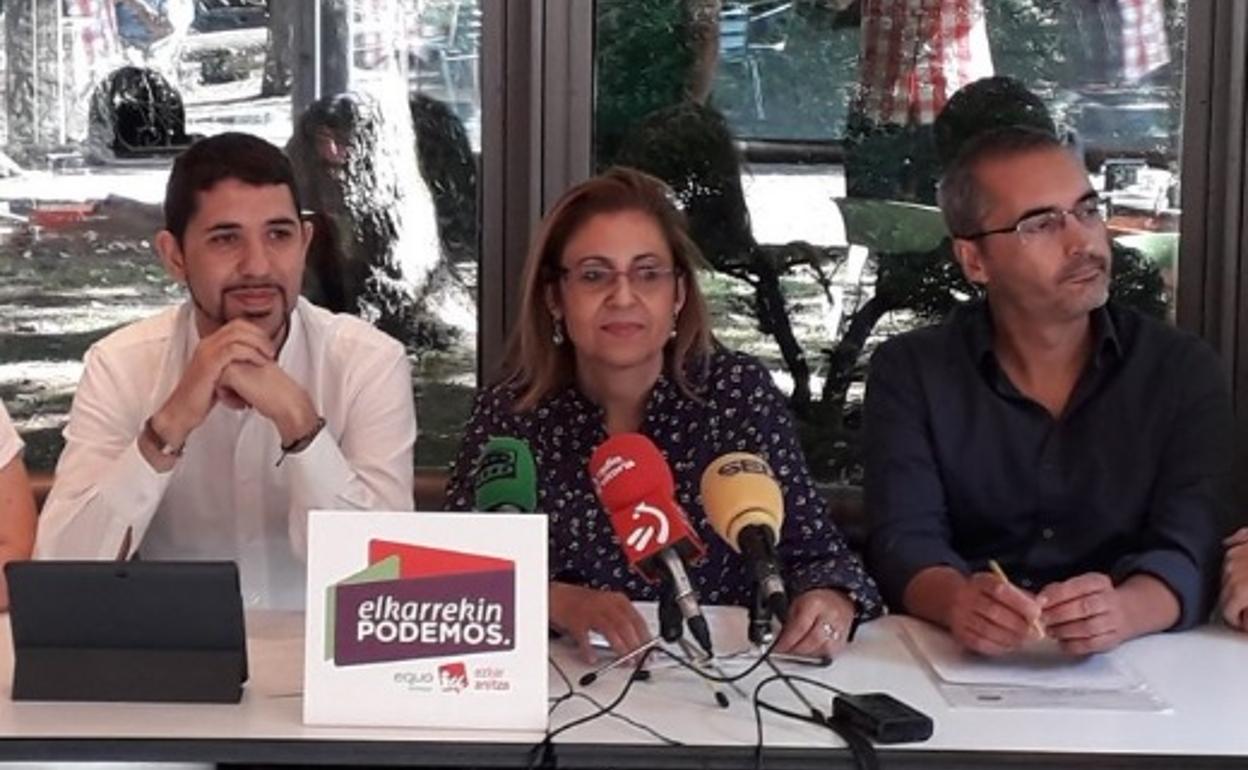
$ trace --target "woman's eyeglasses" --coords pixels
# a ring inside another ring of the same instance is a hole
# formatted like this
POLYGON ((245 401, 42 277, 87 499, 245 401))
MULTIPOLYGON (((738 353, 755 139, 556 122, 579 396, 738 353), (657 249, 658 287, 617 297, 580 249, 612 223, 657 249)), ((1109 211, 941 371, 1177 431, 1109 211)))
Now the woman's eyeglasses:
POLYGON ((680 273, 677 268, 654 265, 635 265, 626 270, 622 270, 595 264, 587 264, 571 268, 559 268, 559 275, 577 290, 590 294, 606 293, 613 290, 621 276, 626 276, 631 289, 640 293, 649 293, 671 285, 673 278, 680 273))

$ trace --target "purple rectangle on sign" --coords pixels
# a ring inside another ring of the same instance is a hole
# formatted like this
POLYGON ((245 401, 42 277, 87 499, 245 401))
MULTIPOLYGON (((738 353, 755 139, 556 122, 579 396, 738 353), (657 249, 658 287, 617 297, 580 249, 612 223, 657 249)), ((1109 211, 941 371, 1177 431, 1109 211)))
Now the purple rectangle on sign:
POLYGON ((336 600, 334 661, 337 666, 514 650, 515 628, 515 569, 492 571, 339 585, 335 588, 336 600))

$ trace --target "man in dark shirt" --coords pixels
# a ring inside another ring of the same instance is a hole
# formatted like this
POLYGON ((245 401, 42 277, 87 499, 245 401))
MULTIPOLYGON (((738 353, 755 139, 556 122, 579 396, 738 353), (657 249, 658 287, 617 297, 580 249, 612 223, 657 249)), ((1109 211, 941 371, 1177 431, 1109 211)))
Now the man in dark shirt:
POLYGON ((1016 127, 987 132, 969 143, 941 178, 940 201, 961 270, 987 297, 958 309, 945 324, 902 335, 881 345, 872 359, 866 402, 866 501, 871 527, 867 561, 892 607, 946 626, 965 647, 988 655, 1005 653, 1044 633, 1073 655, 1102 651, 1141 634, 1191 626, 1207 618, 1215 589, 1229 469, 1231 414, 1227 390, 1213 352, 1196 337, 1108 301, 1110 257, 1107 232, 1085 171, 1070 151, 1049 134, 1016 127), (995 558, 1014 583, 996 577, 987 567, 995 558))

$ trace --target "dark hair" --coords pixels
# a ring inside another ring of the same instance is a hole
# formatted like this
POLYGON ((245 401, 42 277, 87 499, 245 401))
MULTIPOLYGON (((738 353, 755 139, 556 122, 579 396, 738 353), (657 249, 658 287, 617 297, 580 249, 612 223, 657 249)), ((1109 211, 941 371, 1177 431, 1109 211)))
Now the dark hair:
POLYGON ((1003 159, 1039 151, 1056 150, 1071 151, 1052 133, 1025 126, 1008 126, 987 131, 977 135, 965 143, 957 155, 944 171, 937 190, 937 199, 949 232, 955 237, 965 237, 980 230, 988 203, 976 175, 977 166, 986 161, 1003 159))
POLYGON ((176 158, 167 183, 164 204, 165 226, 181 245, 188 223, 196 211, 198 193, 207 191, 224 179, 234 179, 253 186, 286 185, 291 193, 296 212, 301 212, 300 198, 291 163, 281 149, 254 135, 236 132, 229 132, 198 140, 176 158))
POLYGON ((1017 79, 1006 76, 994 76, 977 80, 962 87, 951 96, 936 118, 932 126, 939 163, 942 168, 949 166, 966 144, 977 136, 988 131, 1014 126, 1031 128, 1057 136, 1057 128, 1043 100, 1017 79))

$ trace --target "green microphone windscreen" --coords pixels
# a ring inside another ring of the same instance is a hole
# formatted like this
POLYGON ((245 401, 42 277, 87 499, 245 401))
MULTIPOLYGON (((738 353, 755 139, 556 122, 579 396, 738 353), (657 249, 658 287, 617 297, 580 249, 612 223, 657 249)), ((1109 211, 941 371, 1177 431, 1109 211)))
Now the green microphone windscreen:
POLYGON ((491 437, 483 447, 474 474, 475 506, 478 511, 507 511, 530 512, 536 508, 536 471, 532 454, 526 442, 510 437, 491 437))

